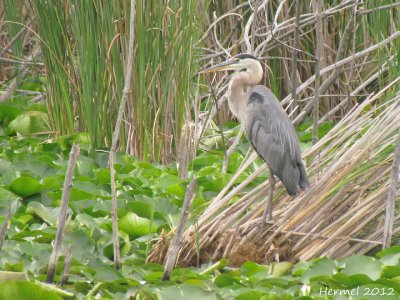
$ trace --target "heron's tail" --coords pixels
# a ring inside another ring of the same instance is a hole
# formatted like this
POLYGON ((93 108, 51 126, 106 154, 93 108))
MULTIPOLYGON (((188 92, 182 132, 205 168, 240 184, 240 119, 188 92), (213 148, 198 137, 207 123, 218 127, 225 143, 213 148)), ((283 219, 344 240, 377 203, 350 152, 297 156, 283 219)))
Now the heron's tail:
POLYGON ((304 165, 302 161, 301 160, 299 164, 298 162, 298 165, 300 173, 299 185, 302 190, 304 190, 309 187, 309 183, 308 178, 304 165))
POLYGON ((295 164, 287 163, 283 169, 283 173, 275 173, 281 180, 287 191, 289 195, 294 196, 297 194, 298 185, 303 190, 309 187, 309 183, 306 171, 303 163, 301 160, 295 164))
POLYGON ((299 184, 300 174, 300 172, 296 165, 294 165, 291 163, 286 163, 282 171, 277 174, 277 175, 280 179, 285 187, 288 194, 294 197, 297 193, 297 188, 299 184))

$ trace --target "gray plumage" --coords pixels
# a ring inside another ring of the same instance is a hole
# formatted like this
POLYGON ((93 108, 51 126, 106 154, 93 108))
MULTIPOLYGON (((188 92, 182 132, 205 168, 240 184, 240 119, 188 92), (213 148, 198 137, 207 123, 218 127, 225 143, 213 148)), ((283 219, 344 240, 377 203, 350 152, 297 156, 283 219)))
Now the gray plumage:
POLYGON ((263 70, 261 65, 257 58, 249 54, 240 54, 233 57, 229 60, 220 64, 201 71, 201 73, 206 73, 215 71, 230 70, 235 71, 230 81, 228 89, 229 93, 228 102, 231 111, 244 126, 248 138, 254 148, 258 154, 268 165, 270 172, 270 188, 267 200, 267 206, 263 216, 263 222, 272 219, 272 207, 273 193, 275 185, 275 175, 281 180, 289 195, 296 196, 298 186, 304 190, 309 186, 307 175, 304 165, 301 159, 300 144, 295 130, 288 116, 273 93, 268 88, 257 84, 262 80, 263 70))
POLYGON ((301 154, 298 137, 294 128, 288 116, 273 93, 266 86, 257 85, 250 90, 250 96, 247 104, 245 126, 246 134, 252 145, 258 154, 268 165, 273 173, 281 180, 289 195, 296 195, 298 186, 304 190, 309 186, 307 175, 301 158, 301 154))

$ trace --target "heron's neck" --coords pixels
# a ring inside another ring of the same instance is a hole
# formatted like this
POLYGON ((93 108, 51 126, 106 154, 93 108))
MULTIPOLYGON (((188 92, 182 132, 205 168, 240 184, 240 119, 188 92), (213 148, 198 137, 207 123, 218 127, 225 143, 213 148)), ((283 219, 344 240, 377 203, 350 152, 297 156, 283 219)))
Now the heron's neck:
POLYGON ((249 98, 250 90, 261 81, 263 73, 261 65, 257 61, 256 64, 245 71, 234 74, 232 79, 229 85, 229 100, 228 98, 229 106, 231 111, 240 122, 244 122, 244 115, 247 104, 249 98))
POLYGON ((241 122, 245 121, 244 120, 244 108, 247 106, 248 92, 251 87, 243 84, 242 85, 242 82, 235 83, 240 80, 233 78, 230 83, 229 86, 229 95, 228 99, 229 107, 234 116, 241 122))

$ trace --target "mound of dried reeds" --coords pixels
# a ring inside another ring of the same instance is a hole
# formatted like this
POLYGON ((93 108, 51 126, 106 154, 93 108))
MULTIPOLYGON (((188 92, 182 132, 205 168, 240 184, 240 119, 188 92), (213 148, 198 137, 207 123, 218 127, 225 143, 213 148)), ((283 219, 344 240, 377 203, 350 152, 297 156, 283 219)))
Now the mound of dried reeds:
MULTIPOLYGON (((382 93, 368 97, 339 122, 326 136, 304 154, 311 183, 310 189, 293 199, 286 194, 282 188, 275 194, 273 224, 261 225, 261 218, 269 185, 268 181, 249 192, 242 192, 253 178, 265 170, 264 166, 257 170, 243 183, 233 188, 235 178, 241 174, 254 159, 255 155, 250 156, 221 193, 212 202, 200 217, 197 223, 186 231, 178 263, 184 265, 190 265, 223 257, 228 258, 232 264, 236 265, 250 259, 264 264, 277 259, 308 259, 318 256, 326 256, 340 258, 353 253, 365 253, 374 247, 382 244, 384 221, 384 212, 387 198, 396 132, 400 123, 400 94, 380 105, 376 102, 391 83, 383 89, 382 93), (236 201, 232 200, 239 195, 240 199, 236 201)), ((153 258, 157 253, 159 261, 163 256, 157 251, 153 252, 153 258)), ((399 226, 395 226, 394 232, 399 233, 399 226)), ((164 238, 161 243, 168 242, 164 238)), ((400 217, 396 218, 397 225, 400 217)))

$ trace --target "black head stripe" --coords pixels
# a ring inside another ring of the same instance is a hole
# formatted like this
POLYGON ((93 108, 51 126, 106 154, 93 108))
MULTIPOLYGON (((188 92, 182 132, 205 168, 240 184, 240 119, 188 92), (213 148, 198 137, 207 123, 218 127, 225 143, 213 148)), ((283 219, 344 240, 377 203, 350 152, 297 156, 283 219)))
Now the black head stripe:
POLYGON ((233 57, 234 58, 244 59, 248 58, 256 60, 259 60, 256 57, 250 54, 244 53, 240 54, 239 54, 233 57))

